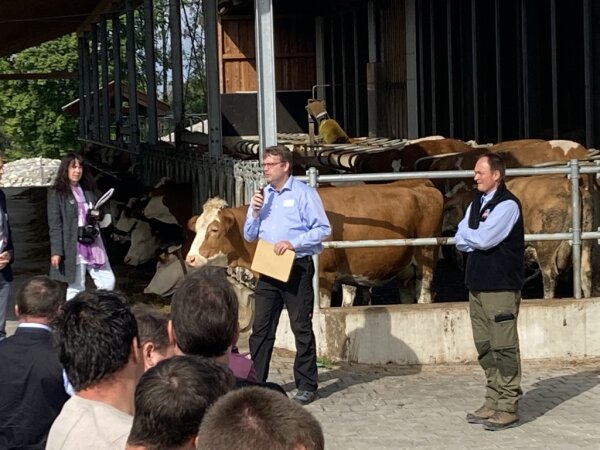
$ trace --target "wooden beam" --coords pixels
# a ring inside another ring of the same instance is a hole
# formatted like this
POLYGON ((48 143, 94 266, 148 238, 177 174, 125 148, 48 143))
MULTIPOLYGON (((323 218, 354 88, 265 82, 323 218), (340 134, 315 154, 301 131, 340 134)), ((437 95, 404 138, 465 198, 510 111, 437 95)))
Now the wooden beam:
POLYGON ((78 36, 85 31, 89 31, 92 24, 98 21, 101 14, 107 14, 111 12, 113 4, 113 0, 104 0, 99 2, 94 9, 85 19, 79 26, 76 32, 78 36))
POLYGON ((79 72, 75 71, 74 72, 64 71, 53 71, 55 72, 37 73, 28 73, 24 72, 18 73, 10 73, 0 74, 0 80, 28 80, 51 79, 75 79, 79 77, 79 72))

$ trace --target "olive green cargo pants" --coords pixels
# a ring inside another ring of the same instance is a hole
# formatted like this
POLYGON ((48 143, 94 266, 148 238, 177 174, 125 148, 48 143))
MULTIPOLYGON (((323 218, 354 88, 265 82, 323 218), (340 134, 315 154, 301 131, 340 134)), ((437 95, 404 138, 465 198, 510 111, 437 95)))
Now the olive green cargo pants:
POLYGON ((522 395, 521 384, 521 370, 517 320, 521 298, 520 291, 480 292, 472 290, 469 294, 470 315, 474 340, 480 365, 484 369, 487 381, 485 405, 490 408, 507 412, 516 413, 518 409, 518 402, 522 395))

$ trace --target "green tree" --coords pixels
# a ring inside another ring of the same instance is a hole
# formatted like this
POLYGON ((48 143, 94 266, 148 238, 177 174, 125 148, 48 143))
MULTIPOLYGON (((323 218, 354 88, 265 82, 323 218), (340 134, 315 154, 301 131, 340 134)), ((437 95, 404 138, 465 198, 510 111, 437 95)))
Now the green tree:
MULTIPOLYGON (((22 80, 0 81, 0 135, 4 136, 8 159, 13 159, 24 156, 40 156, 57 157, 66 150, 76 147, 77 119, 62 112, 62 106, 78 97, 78 82, 74 79, 58 79, 56 80, 22 80)), ((77 41, 73 34, 23 51, 12 56, 0 59, 0 73, 13 73, 63 71, 77 71, 77 41)))

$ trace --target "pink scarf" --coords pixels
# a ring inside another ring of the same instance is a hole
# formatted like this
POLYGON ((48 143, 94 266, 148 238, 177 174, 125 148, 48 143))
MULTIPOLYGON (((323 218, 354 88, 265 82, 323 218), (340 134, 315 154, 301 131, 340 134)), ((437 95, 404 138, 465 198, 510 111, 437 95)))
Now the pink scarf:
MULTIPOLYGON (((97 268, 104 266, 106 262, 106 254, 102 240, 99 234, 92 245, 87 245, 77 242, 77 253, 87 264, 97 268)), ((80 186, 71 186, 72 193, 77 203, 78 213, 78 226, 86 223, 86 217, 88 209, 84 194, 80 186)))

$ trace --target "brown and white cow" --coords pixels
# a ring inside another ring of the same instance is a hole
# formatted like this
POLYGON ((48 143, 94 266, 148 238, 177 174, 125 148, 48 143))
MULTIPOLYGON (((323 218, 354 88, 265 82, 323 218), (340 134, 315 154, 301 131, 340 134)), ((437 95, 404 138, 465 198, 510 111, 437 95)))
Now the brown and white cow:
MULTIPOLYGON (((332 227, 331 240, 393 239, 402 238, 420 238, 437 236, 440 231, 442 212, 442 196, 428 180, 412 180, 376 185, 320 188, 319 192, 332 227)), ((350 285, 377 286, 396 277, 407 279, 416 274, 417 302, 429 304, 432 300, 430 287, 437 258, 437 247, 394 247, 383 248, 325 249, 320 258, 321 306, 329 306, 331 290, 335 281, 350 285)), ((250 267, 257 244, 245 242, 243 238, 243 227, 248 207, 228 208, 225 200, 211 199, 204 205, 202 215, 191 219, 189 225, 196 231, 196 237, 186 259, 189 266, 198 267, 206 264, 250 267)))
MULTIPOLYGON (((506 182, 507 188, 521 200, 525 230, 525 234, 556 233, 568 232, 572 226, 571 189, 570 181, 563 175, 512 178, 506 182)), ((533 241, 527 243, 526 262, 537 262, 543 278, 544 299, 554 298, 558 273, 571 267, 571 247, 567 241, 533 241)), ((444 207, 444 217, 443 232, 455 231, 459 221, 463 218, 465 210, 473 197, 473 192, 463 192, 447 200, 444 207)), ((582 244, 581 259, 581 284, 584 297, 591 297, 592 279, 591 253, 593 244, 591 240, 583 240, 582 244)), ((591 197, 587 189, 581 188, 580 192, 582 203, 581 225, 582 231, 591 231, 593 219, 591 197)))
MULTIPOLYGON (((429 170, 438 171, 461 170, 472 170, 479 156, 488 152, 492 152, 500 154, 504 160, 507 168, 514 168, 531 166, 554 162, 564 162, 573 159, 583 160, 589 156, 588 150, 576 142, 564 140, 552 140, 548 141, 537 139, 524 139, 501 142, 486 148, 477 148, 461 154, 442 157, 432 163, 429 170)), ((435 185, 448 196, 452 196, 458 190, 469 190, 472 183, 467 182, 463 179, 445 179, 434 180, 435 185)))
MULTIPOLYGON (((400 149, 393 149, 370 153, 366 152, 356 156, 353 170, 357 173, 376 173, 393 172, 412 171, 416 170, 416 165, 418 161, 432 156, 451 153, 460 153, 473 149, 461 140, 445 138, 444 139, 428 140, 422 140, 413 142, 400 149)), ((419 165, 419 170, 427 170, 427 164, 419 165)))
POLYGON ((154 257, 159 249, 179 245, 185 242, 187 234, 185 225, 192 214, 192 193, 191 184, 177 184, 166 180, 162 181, 150 191, 144 199, 131 198, 114 227, 118 233, 130 236, 131 244, 124 263, 131 265, 141 265, 154 257))

